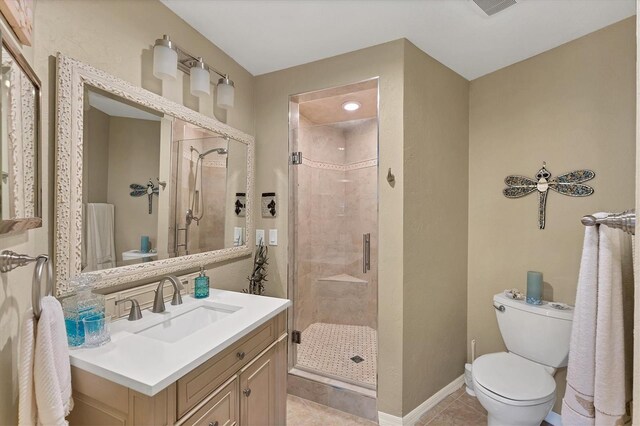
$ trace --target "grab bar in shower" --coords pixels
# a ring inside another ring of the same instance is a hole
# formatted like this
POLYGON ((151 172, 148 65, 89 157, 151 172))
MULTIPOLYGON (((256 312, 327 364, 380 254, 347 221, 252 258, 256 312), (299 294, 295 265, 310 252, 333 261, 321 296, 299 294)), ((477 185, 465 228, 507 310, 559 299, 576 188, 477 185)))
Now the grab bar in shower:
POLYGON ((184 247, 185 252, 188 256, 188 247, 189 229, 189 225, 184 225, 186 226, 182 228, 179 226, 176 227, 175 238, 175 247, 176 255, 178 254, 180 247, 184 247), (180 243, 179 240, 179 234, 182 230, 184 233, 184 243, 180 243))
POLYGON ((363 273, 368 273, 366 272, 370 270, 371 265, 370 264, 370 233, 367 233, 363 234, 363 273))

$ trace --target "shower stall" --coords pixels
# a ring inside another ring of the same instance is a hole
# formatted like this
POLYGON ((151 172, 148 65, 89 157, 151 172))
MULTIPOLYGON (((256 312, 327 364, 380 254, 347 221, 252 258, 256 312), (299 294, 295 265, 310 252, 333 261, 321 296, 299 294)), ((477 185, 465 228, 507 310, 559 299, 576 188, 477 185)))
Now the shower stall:
POLYGON ((170 236, 170 247, 175 255, 194 254, 205 251, 225 248, 225 224, 226 214, 224 201, 227 197, 227 162, 230 146, 229 139, 204 130, 191 127, 178 122, 173 127, 173 157, 172 171, 176 188, 173 188, 175 210, 172 215, 175 219, 174 230, 170 236))
POLYGON ((292 96, 290 100, 289 140, 291 151, 290 170, 289 295, 293 302, 293 314, 291 319, 292 339, 290 354, 290 374, 375 397, 377 371, 378 213, 378 96, 377 79, 351 85, 292 96))

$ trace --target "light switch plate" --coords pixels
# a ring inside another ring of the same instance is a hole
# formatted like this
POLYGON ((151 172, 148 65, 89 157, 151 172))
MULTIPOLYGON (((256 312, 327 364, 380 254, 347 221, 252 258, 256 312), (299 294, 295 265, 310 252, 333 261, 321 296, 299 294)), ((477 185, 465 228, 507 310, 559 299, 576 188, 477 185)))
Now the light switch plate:
POLYGON ((263 244, 266 245, 265 236, 265 231, 262 229, 256 229, 256 241, 255 239, 256 246, 260 245, 260 241, 262 241, 263 244))
POLYGON ((277 243, 278 237, 277 235, 278 233, 277 229, 269 229, 269 245, 272 246, 277 246, 278 242, 277 243))

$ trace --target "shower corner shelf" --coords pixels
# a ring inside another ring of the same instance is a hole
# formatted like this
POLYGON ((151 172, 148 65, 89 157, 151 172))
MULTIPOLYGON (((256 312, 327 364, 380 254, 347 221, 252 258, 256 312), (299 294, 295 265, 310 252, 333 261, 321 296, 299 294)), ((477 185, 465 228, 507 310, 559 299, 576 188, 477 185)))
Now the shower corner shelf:
POLYGON ((347 274, 339 274, 334 276, 326 277, 322 277, 317 279, 318 283, 325 282, 339 283, 350 284, 367 284, 368 282, 367 280, 363 280, 347 274))

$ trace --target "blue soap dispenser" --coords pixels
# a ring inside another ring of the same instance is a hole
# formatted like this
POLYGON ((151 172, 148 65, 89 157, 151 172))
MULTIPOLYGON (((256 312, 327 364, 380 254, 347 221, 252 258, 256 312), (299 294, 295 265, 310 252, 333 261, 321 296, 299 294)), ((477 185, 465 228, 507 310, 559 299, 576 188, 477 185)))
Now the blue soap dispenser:
POLYGON ((195 292, 194 296, 199 299, 201 298, 205 298, 209 296, 209 277, 205 273, 204 267, 201 267, 200 275, 195 278, 195 292))

